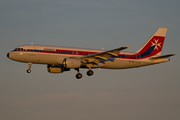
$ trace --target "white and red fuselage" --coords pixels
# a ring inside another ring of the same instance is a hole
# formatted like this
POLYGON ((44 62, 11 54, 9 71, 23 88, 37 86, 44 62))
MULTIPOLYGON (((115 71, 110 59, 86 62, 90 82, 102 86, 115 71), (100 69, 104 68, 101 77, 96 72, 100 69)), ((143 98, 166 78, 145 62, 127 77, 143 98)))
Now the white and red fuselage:
MULTIPOLYGON (((170 60, 169 59, 168 57, 173 55, 170 55, 160 56, 162 49, 167 29, 165 28, 159 28, 156 32, 146 43, 139 51, 135 52, 124 52, 120 51, 122 50, 128 47, 126 47, 118 49, 111 50, 109 51, 105 50, 91 49, 84 49, 80 48, 64 47, 49 46, 37 45, 26 45, 20 46, 14 49, 13 51, 9 52, 7 56, 11 59, 16 61, 29 63, 31 67, 32 62, 33 63, 38 64, 44 64, 51 65, 48 67, 48 71, 51 72, 50 69, 54 66, 56 69, 58 65, 61 70, 59 73, 64 71, 62 70, 68 69, 68 70, 72 68, 77 69, 79 75, 79 68, 89 68, 89 70, 92 68, 97 68, 118 69, 131 68, 149 65, 165 62, 170 60), (66 66, 62 64, 65 61, 66 66)), ((58 71, 54 69, 56 72, 53 72, 53 69, 52 70, 53 73, 58 73, 58 71)), ((80 79, 83 76, 81 75, 80 79)))
MULTIPOLYGON (((56 65, 58 64, 62 64, 64 58, 78 58, 84 56, 90 55, 102 52, 106 51, 105 50, 85 49, 76 48, 60 47, 49 46, 33 45, 23 45, 25 46, 20 46, 16 49, 15 50, 10 52, 9 54, 9 58, 16 61, 29 63, 44 64, 52 64, 56 65), (18 50, 19 47, 22 50, 18 50)), ((148 59, 147 56, 143 57, 140 56, 143 55, 137 52, 134 53, 130 52, 120 52, 122 53, 117 55, 119 56, 116 56, 109 58, 108 57, 109 61, 106 61, 106 63, 99 66, 94 66, 92 67, 115 69, 130 68, 153 64, 161 62, 169 61, 169 58, 164 59, 161 61, 156 62, 148 59), (113 62, 111 60, 112 58, 113 62)))

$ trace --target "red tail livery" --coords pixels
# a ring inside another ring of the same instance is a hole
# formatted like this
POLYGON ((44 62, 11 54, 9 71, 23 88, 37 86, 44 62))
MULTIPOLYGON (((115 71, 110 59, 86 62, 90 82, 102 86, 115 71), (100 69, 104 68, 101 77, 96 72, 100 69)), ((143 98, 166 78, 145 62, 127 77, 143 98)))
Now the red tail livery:
POLYGON ((156 55, 158 55, 158 57, 161 53, 165 38, 167 30, 167 28, 159 28, 154 34, 146 43, 142 48, 138 51, 142 58, 145 57, 150 57, 156 55))

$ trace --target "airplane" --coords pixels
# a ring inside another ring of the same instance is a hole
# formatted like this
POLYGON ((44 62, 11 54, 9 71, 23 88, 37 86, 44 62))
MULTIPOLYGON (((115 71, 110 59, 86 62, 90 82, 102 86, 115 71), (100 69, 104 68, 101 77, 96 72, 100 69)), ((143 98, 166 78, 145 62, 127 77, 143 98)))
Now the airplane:
POLYGON ((88 69, 87 74, 88 76, 92 76, 93 74, 92 68, 95 68, 116 69, 135 68, 143 66, 152 65, 164 62, 170 61, 170 57, 176 54, 171 54, 160 56, 165 38, 167 30, 167 28, 159 28, 143 46, 142 48, 135 52, 123 52, 122 50, 129 48, 129 50, 131 46, 121 47, 114 49, 110 50, 88 49, 81 48, 65 47, 48 46, 40 45, 34 45, 33 43, 30 45, 23 45, 16 48, 12 51, 7 54, 8 58, 15 61, 28 63, 29 70, 28 68, 26 73, 30 73, 32 64, 46 64, 48 72, 53 73, 62 73, 66 71, 70 71, 72 69, 77 70, 76 78, 78 79, 82 78, 82 74, 79 71, 80 68, 84 68, 88 69))

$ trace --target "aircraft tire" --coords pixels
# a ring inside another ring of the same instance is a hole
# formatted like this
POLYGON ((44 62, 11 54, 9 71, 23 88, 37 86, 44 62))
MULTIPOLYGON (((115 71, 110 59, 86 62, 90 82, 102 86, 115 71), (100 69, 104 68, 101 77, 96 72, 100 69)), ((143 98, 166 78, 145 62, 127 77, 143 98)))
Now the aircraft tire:
POLYGON ((81 73, 77 73, 79 74, 76 74, 76 78, 78 79, 82 78, 82 74, 81 73))
POLYGON ((31 69, 29 69, 28 68, 27 73, 30 73, 31 71, 31 69))
POLYGON ((92 76, 94 72, 92 70, 88 70, 90 71, 87 71, 87 75, 90 76, 92 76))

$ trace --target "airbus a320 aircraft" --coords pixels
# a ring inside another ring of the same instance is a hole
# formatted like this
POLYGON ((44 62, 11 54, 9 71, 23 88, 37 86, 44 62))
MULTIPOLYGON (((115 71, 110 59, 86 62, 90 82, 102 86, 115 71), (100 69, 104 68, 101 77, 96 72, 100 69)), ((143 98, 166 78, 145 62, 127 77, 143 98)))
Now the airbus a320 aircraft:
POLYGON ((94 68, 118 69, 131 68, 156 64, 169 61, 171 59, 167 58, 174 55, 175 54, 171 54, 160 56, 162 49, 167 30, 167 28, 159 28, 154 34, 144 45, 141 49, 135 52, 123 52, 121 51, 127 48, 130 48, 130 46, 117 48, 118 49, 108 50, 86 49, 77 48, 61 47, 50 46, 34 45, 33 44, 20 46, 16 48, 12 51, 7 54, 8 58, 19 62, 23 62, 28 63, 29 67, 28 71, 27 69, 27 73, 31 73, 31 67, 32 63, 39 64, 46 64, 48 72, 53 73, 62 73, 66 71, 70 71, 70 69, 74 69, 77 70, 76 78, 78 79, 82 78, 82 74, 79 72, 79 68, 86 68, 90 70, 87 71, 87 75, 89 76, 93 75, 93 71, 90 69, 94 68))

